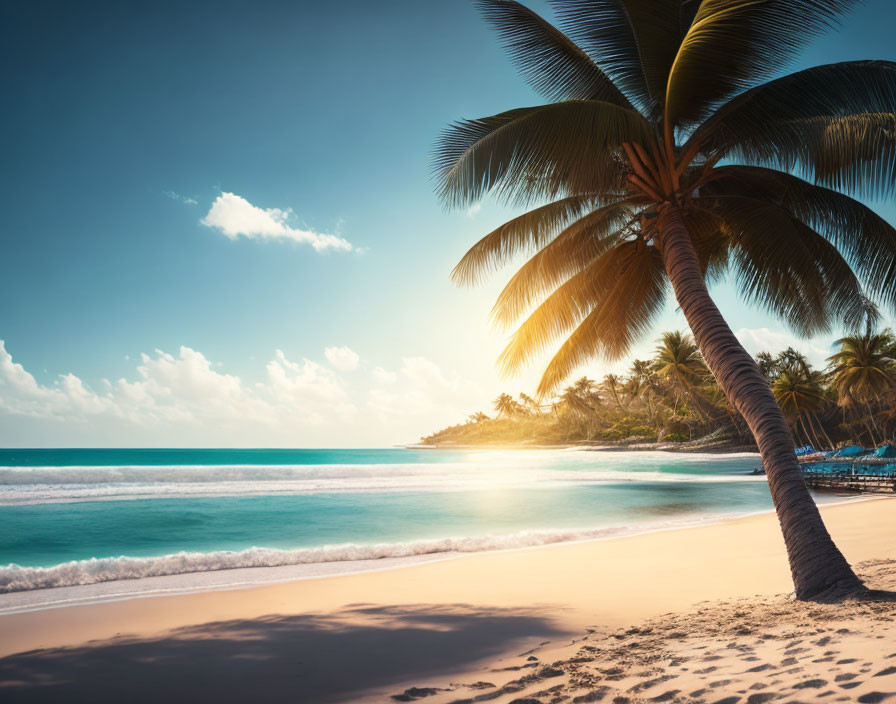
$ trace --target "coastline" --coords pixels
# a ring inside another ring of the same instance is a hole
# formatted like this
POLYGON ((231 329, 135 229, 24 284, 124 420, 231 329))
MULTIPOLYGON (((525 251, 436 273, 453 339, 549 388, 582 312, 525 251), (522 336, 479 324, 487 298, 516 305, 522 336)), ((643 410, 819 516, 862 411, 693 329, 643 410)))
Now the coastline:
MULTIPOLYGON (((303 701, 357 700, 362 695, 383 699, 402 682, 426 676, 449 678, 455 673, 473 671, 515 653, 527 643, 549 641, 566 644, 589 627, 614 628, 690 608, 700 601, 787 593, 791 587, 780 532, 773 514, 764 513, 730 521, 616 538, 474 554, 382 571, 298 580, 227 591, 211 591, 65 607, 0 616, 0 655, 34 651, 33 658, 77 654, 86 663, 95 655, 140 645, 141 653, 178 646, 198 655, 210 633, 222 633, 236 624, 255 633, 273 649, 265 657, 280 658, 285 645, 270 636, 290 623, 301 636, 301 672, 306 672, 303 701), (406 665, 385 665, 368 649, 363 656, 342 644, 336 651, 320 646, 334 638, 333 628, 362 642, 367 635, 394 652, 408 651, 406 665), (359 673, 353 683, 332 683, 333 671, 359 673), (420 638, 433 640, 420 651, 420 638), (380 665, 365 676, 371 661, 380 665)), ((850 561, 896 560, 896 547, 890 538, 896 530, 896 506, 885 497, 821 506, 832 533, 850 561)), ((274 687, 278 673, 268 672, 274 687)))
MULTIPOLYGON (((82 583, 74 582, 42 587, 11 589, 0 593, 0 616, 39 610, 151 597, 243 589, 301 580, 344 576, 399 569, 408 566, 485 553, 497 553, 569 544, 622 539, 653 533, 717 525, 772 513, 773 508, 754 511, 686 516, 678 519, 648 521, 632 525, 616 525, 577 529, 529 530, 517 534, 413 541, 404 544, 363 546, 341 545, 294 551, 299 553, 329 551, 336 555, 349 553, 380 555, 376 557, 338 558, 333 560, 196 569, 131 577, 125 576, 82 583)), ((79 565, 95 573, 104 560, 66 563, 53 568, 19 568, 25 573, 32 570, 39 573, 58 571, 72 576, 79 565)), ((820 497, 819 506, 847 504, 875 500, 877 496, 832 495, 820 497)), ((154 559, 176 559, 186 567, 191 555, 183 553, 154 559)), ((222 552, 231 562, 238 562, 242 553, 222 552)), ((200 553, 195 556, 205 564, 215 553, 200 553)), ((111 562, 129 559, 111 557, 111 562)))
POLYGON ((723 455, 732 454, 747 454, 759 456, 759 452, 755 445, 714 445, 700 444, 700 440, 692 443, 646 442, 631 442, 603 443, 587 441, 573 443, 549 444, 546 445, 521 443, 517 444, 452 444, 448 443, 432 444, 410 444, 399 446, 405 449, 424 450, 570 450, 597 451, 655 451, 677 453, 723 455))

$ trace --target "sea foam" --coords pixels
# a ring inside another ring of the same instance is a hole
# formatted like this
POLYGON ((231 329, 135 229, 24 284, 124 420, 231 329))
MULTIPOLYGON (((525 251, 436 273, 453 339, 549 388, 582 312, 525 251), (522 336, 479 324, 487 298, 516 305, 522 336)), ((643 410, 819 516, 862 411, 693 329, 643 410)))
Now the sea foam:
POLYGON ((13 564, 0 567, 0 593, 5 593, 153 577, 244 568, 273 567, 339 562, 349 563, 358 561, 431 555, 435 556, 534 547, 564 542, 617 537, 667 528, 688 526, 720 518, 714 516, 631 526, 616 526, 580 529, 525 531, 507 535, 489 535, 477 537, 432 539, 368 545, 346 544, 287 550, 255 547, 240 551, 180 552, 158 557, 111 557, 72 561, 49 567, 30 567, 13 564))
POLYGON ((425 491, 430 492, 473 490, 479 488, 546 488, 608 483, 703 483, 765 481, 764 476, 750 476, 745 473, 687 473, 656 471, 645 463, 642 468, 610 469, 583 460, 576 466, 544 466, 532 456, 501 462, 390 464, 274 466, 270 465, 218 466, 26 467, 0 467, 0 505, 52 503, 58 502, 190 497, 217 497, 262 495, 425 491))

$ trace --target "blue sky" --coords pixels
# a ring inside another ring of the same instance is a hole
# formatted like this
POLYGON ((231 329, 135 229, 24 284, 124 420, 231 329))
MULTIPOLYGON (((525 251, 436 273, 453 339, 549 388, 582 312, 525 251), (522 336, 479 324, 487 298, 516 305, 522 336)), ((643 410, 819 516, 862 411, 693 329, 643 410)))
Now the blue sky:
MULTIPOLYGON (((438 132, 449 121, 541 102, 516 75, 493 36, 466 0, 359 2, 33 2, 5 5, 0 30, 2 121, 0 308, 0 445, 377 445, 407 441, 484 406, 500 389, 531 390, 537 368, 510 383, 500 379, 493 365, 503 336, 490 330, 486 315, 504 276, 473 292, 453 287, 447 274, 466 248, 511 213, 488 202, 476 213, 445 212, 433 194, 427 159, 438 132), (293 237, 228 237, 222 224, 232 218, 261 218, 269 232, 293 237), (351 245, 316 251, 307 232, 334 236, 351 245)), ((896 59, 891 34, 895 12, 886 0, 870 0, 838 33, 818 41, 799 62, 803 65, 858 58, 896 59)), ((758 345, 789 341, 788 332, 763 313, 743 307, 728 286, 715 293, 733 328, 758 345)), ((657 329, 683 326, 671 305, 657 329)), ((817 358, 823 357, 829 338, 803 344, 817 358)), ((597 363, 584 371, 598 376, 606 369, 597 363)), ((892 206, 873 204, 892 219, 892 206)))

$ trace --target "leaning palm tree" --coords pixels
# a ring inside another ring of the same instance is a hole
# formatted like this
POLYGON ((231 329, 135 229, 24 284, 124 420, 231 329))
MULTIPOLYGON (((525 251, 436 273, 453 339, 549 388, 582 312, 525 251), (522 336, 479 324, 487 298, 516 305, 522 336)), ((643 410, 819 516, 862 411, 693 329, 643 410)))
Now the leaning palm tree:
POLYGON ((522 76, 550 102, 451 125, 440 140, 434 157, 440 193, 446 205, 464 207, 480 201, 488 191, 513 204, 538 206, 504 224, 471 248, 452 273, 458 283, 472 283, 520 254, 532 255, 500 293, 492 315, 507 326, 526 316, 500 358, 506 371, 516 370, 558 339, 564 340, 544 371, 538 392, 548 394, 578 366, 591 357, 618 358, 646 331, 665 302, 669 283, 710 370, 757 440, 782 528, 797 595, 805 599, 825 592, 859 590, 861 584, 831 539, 802 480, 787 425, 768 384, 728 326, 708 293, 707 284, 731 272, 747 300, 764 305, 802 334, 813 334, 855 314, 861 291, 896 306, 896 230, 847 194, 889 194, 896 191, 896 64, 880 61, 855 61, 815 67, 774 78, 812 38, 838 21, 859 0, 553 0, 559 29, 514 0, 476 0, 487 20, 497 29, 522 76))

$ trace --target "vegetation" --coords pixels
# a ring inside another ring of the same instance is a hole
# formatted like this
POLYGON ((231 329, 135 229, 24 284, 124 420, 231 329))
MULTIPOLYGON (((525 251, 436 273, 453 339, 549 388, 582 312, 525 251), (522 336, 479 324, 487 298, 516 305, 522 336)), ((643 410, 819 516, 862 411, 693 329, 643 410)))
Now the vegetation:
MULTIPOLYGON (((707 283, 731 274, 747 301, 761 304, 803 335, 858 322, 865 295, 896 309, 896 230, 851 195, 891 195, 896 189, 896 63, 852 60, 780 75, 801 49, 860 2, 856 0, 553 0, 559 29, 514 0, 476 0, 487 21, 496 29, 524 78, 550 102, 451 125, 438 144, 434 165, 445 204, 468 207, 490 192, 511 203, 536 207, 504 224, 472 247, 452 274, 459 283, 473 283, 518 255, 530 256, 500 294, 493 313, 498 324, 519 325, 500 361, 512 373, 558 340, 561 344, 544 371, 537 393, 543 398, 553 393, 574 370, 591 357, 621 358, 662 308, 670 286, 719 389, 756 438, 784 536, 798 598, 861 591, 863 587, 829 535, 800 475, 788 423, 765 377, 731 331, 708 293, 707 283)), ((668 370, 680 404, 701 404, 682 387, 686 350, 677 350, 668 370)), ((801 422, 810 410, 795 411, 801 422)))
MULTIPOLYGON (((634 360, 626 377, 608 375, 599 383, 584 376, 543 405, 522 393, 517 399, 504 392, 493 402, 494 417, 480 411, 470 416, 466 423, 450 427, 422 439, 423 443, 462 445, 540 445, 582 443, 679 443, 691 441, 710 447, 745 447, 754 443, 743 417, 725 398, 691 339, 680 332, 664 333, 651 360, 634 360)), ((811 444, 818 450, 856 443, 868 447, 896 440, 896 337, 888 330, 838 339, 840 351, 830 357, 827 369, 815 370, 804 355, 790 347, 774 356, 766 351, 757 355, 757 362, 787 420, 795 445, 811 444)))

